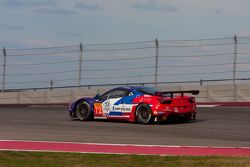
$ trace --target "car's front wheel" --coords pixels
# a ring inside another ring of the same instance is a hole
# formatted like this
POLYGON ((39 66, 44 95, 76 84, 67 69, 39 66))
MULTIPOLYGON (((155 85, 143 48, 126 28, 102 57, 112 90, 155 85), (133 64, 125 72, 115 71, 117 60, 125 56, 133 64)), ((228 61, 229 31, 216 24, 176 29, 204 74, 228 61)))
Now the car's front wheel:
POLYGON ((91 109, 89 104, 85 101, 81 101, 83 102, 78 103, 76 107, 76 112, 75 112, 78 119, 82 120, 83 121, 87 121, 92 119, 93 118, 92 115, 91 109))
POLYGON ((143 104, 145 103, 141 104, 137 107, 136 112, 136 121, 139 123, 144 124, 148 124, 153 122, 154 118, 152 114, 152 112, 151 107, 147 104, 143 104))

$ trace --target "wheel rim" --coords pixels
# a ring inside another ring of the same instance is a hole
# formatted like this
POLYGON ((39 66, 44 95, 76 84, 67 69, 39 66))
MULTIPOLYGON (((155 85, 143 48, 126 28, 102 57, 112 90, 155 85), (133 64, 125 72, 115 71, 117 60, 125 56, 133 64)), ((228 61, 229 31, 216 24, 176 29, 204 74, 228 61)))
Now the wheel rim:
POLYGON ((142 106, 138 108, 138 122, 143 123, 149 123, 149 122, 151 118, 151 112, 146 106, 142 106))
POLYGON ((77 113, 76 113, 79 119, 83 119, 87 117, 88 115, 88 109, 86 105, 81 104, 81 106, 80 104, 77 108, 77 113))
POLYGON ((150 115, 150 114, 147 108, 145 107, 144 106, 141 110, 140 115, 142 119, 146 121, 149 117, 150 115))

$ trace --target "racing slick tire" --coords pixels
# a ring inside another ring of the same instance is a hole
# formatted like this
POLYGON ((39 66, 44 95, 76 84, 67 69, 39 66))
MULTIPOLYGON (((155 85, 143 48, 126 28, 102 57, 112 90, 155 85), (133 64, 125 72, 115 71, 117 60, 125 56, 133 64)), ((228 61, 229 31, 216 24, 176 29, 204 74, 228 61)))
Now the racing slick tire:
POLYGON ((149 124, 153 122, 154 118, 152 114, 152 112, 151 108, 148 104, 142 103, 144 104, 140 104, 136 109, 136 122, 138 123, 145 124, 149 124))
POLYGON ((93 119, 93 115, 91 111, 90 105, 85 101, 81 101, 83 102, 80 102, 77 104, 75 112, 78 119, 82 121, 88 121, 93 119))

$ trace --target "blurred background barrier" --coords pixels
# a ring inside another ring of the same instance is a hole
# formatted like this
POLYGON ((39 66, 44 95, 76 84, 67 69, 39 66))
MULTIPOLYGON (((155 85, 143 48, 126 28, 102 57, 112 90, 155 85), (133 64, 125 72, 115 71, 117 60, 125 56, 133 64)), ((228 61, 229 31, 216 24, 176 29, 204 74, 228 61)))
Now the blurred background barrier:
POLYGON ((100 44, 85 44, 81 43, 77 45, 54 47, 37 48, 15 49, 10 49, 3 47, 0 53, 0 104, 44 104, 68 103, 72 100, 84 96, 93 96, 97 93, 101 93, 108 89, 119 86, 140 85, 160 87, 163 90, 183 90, 198 89, 202 92, 197 96, 197 100, 203 102, 212 102, 216 101, 225 102, 240 102, 249 101, 250 89, 250 37, 237 37, 236 35, 232 37, 207 39, 181 40, 160 40, 156 39, 151 41, 124 43, 100 44))
MULTIPOLYGON (((84 96, 85 97, 92 97, 99 93, 103 93, 109 89, 109 87, 103 88, 105 87, 94 87, 89 89, 87 88, 76 88, 68 90, 49 90, 31 91, 9 92, 4 92, 0 93, 0 104, 63 104, 67 104, 74 100, 84 96)), ((199 89, 201 93, 195 97, 198 102, 250 102, 250 84, 243 84, 234 86, 232 83, 228 85, 212 85, 194 86, 196 85, 190 86, 160 86, 159 89, 164 90, 186 90, 199 89)))
POLYGON ((250 69, 250 37, 235 37, 207 39, 183 40, 160 40, 156 39, 151 41, 124 43, 102 44, 85 44, 81 43, 77 45, 54 47, 19 49, 9 49, 4 47, 0 53, 0 88, 2 92, 21 91, 44 89, 58 89, 56 88, 71 89, 77 87, 113 86, 122 85, 151 85, 155 86, 174 85, 207 85, 230 84, 244 84, 249 83, 250 69))

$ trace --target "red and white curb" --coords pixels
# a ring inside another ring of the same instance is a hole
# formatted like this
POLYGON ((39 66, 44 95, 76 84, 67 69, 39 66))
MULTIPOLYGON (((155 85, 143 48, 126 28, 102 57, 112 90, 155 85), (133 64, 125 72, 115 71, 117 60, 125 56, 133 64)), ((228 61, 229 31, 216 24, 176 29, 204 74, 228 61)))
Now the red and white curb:
POLYGON ((250 147, 220 147, 186 146, 172 146, 150 145, 141 145, 119 144, 111 144, 89 143, 85 143, 63 142, 56 142, 38 141, 4 140, 0 140, 0 150, 17 151, 26 151, 59 152, 64 152, 87 153, 122 154, 128 154, 151 155, 176 156, 250 156, 250 147))

